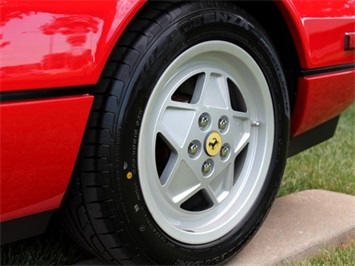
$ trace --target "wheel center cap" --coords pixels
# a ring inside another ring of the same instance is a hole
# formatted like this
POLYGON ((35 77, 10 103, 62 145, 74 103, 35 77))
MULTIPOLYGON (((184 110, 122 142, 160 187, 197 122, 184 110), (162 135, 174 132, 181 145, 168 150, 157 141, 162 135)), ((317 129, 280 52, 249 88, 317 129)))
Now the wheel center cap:
POLYGON ((205 147, 206 153, 210 156, 215 156, 220 153, 220 152, 222 145, 222 139, 221 135, 217 132, 215 131, 211 131, 207 136, 205 142, 205 147))

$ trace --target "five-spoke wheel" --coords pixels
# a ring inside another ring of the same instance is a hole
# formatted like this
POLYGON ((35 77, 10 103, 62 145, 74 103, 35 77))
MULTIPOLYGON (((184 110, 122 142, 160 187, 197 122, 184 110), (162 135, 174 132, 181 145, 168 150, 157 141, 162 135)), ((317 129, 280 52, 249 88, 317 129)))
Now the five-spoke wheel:
POLYGON ((273 106, 267 82, 260 68, 253 58, 237 45, 221 41, 207 41, 192 47, 175 59, 159 79, 148 102, 141 128, 138 155, 140 178, 143 194, 149 209, 159 226, 175 239, 192 244, 199 244, 216 240, 224 235, 240 223, 253 204, 263 185, 271 159, 274 137, 274 121, 273 106))

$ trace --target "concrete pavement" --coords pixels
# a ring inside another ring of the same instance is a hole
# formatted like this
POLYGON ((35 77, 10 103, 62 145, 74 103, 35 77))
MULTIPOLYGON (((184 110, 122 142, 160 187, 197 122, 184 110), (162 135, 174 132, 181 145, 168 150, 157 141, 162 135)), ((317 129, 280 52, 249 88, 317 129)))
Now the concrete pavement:
MULTIPOLYGON (((281 197, 276 200, 267 218, 261 228, 248 245, 234 258, 230 261, 229 265, 274 265, 289 261, 298 260, 317 254, 324 248, 331 248, 355 239, 355 196, 348 195, 321 190, 308 190, 281 197)), ((105 263, 98 259, 92 259, 75 264, 78 265, 105 265, 105 263)))
POLYGON ((326 247, 330 248, 355 239, 355 196, 348 195, 320 190, 309 190, 288 195, 277 199, 268 216, 261 228, 252 240, 231 263, 233 265, 273 265, 288 261, 299 260, 316 254, 326 247))

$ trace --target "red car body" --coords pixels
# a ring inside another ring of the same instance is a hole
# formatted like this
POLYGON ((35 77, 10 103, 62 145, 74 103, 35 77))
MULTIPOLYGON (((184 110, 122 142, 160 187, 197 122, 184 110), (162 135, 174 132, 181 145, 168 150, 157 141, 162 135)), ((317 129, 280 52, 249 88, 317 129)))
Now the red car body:
MULTIPOLYGON (((0 110, 1 132, 1 222, 4 224, 45 213, 59 208, 73 171, 93 99, 89 92, 89 87, 97 83, 106 62, 112 49, 126 27, 144 5, 146 1, 136 0, 86 1, 50 1, 5 0, 1 2, 0 41, 1 67, 1 97, 0 110)), ((298 75, 291 124, 291 143, 303 143, 310 140, 303 148, 311 146, 331 136, 335 130, 336 118, 354 101, 355 49, 355 9, 353 0, 325 1, 299 0, 283 0, 269 3, 278 9, 282 22, 290 33, 299 63, 297 70, 298 75), (319 134, 325 127, 330 129, 329 134, 319 134)), ((278 43, 277 47, 282 47, 283 43, 278 43)))

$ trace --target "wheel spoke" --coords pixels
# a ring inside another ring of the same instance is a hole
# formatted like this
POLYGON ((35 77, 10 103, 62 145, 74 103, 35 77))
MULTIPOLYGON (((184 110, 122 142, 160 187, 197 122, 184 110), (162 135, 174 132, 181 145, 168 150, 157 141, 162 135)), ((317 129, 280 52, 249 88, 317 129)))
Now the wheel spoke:
POLYGON ((188 135, 191 130, 191 127, 193 123, 196 112, 193 108, 188 108, 190 104, 180 103, 177 102, 172 105, 166 108, 161 119, 161 127, 157 129, 160 130, 164 138, 173 146, 177 146, 181 148, 183 147, 186 141, 188 135))
POLYGON ((162 178, 166 181, 162 189, 169 197, 173 203, 179 205, 194 194, 198 190, 201 185, 200 181, 196 177, 194 172, 187 163, 183 160, 173 160, 169 162, 163 173, 161 178, 162 178))
POLYGON ((226 167, 220 169, 216 169, 216 173, 218 171, 214 176, 212 180, 210 181, 209 186, 211 190, 209 191, 214 195, 208 195, 213 199, 211 200, 217 204, 221 203, 229 194, 233 187, 234 183, 234 177, 233 164, 229 163, 224 166, 226 167))
POLYGON ((248 133, 243 133, 238 136, 238 141, 237 139, 236 144, 234 150, 234 155, 236 156, 248 145, 250 138, 250 134, 248 133))
POLYGON ((201 81, 197 83, 196 90, 200 96, 200 100, 202 105, 210 107, 213 107, 221 109, 228 109, 230 106, 230 100, 228 88, 227 79, 223 74, 212 72, 208 72, 206 71, 203 82, 201 81), (201 92, 198 91, 201 90, 201 92))

